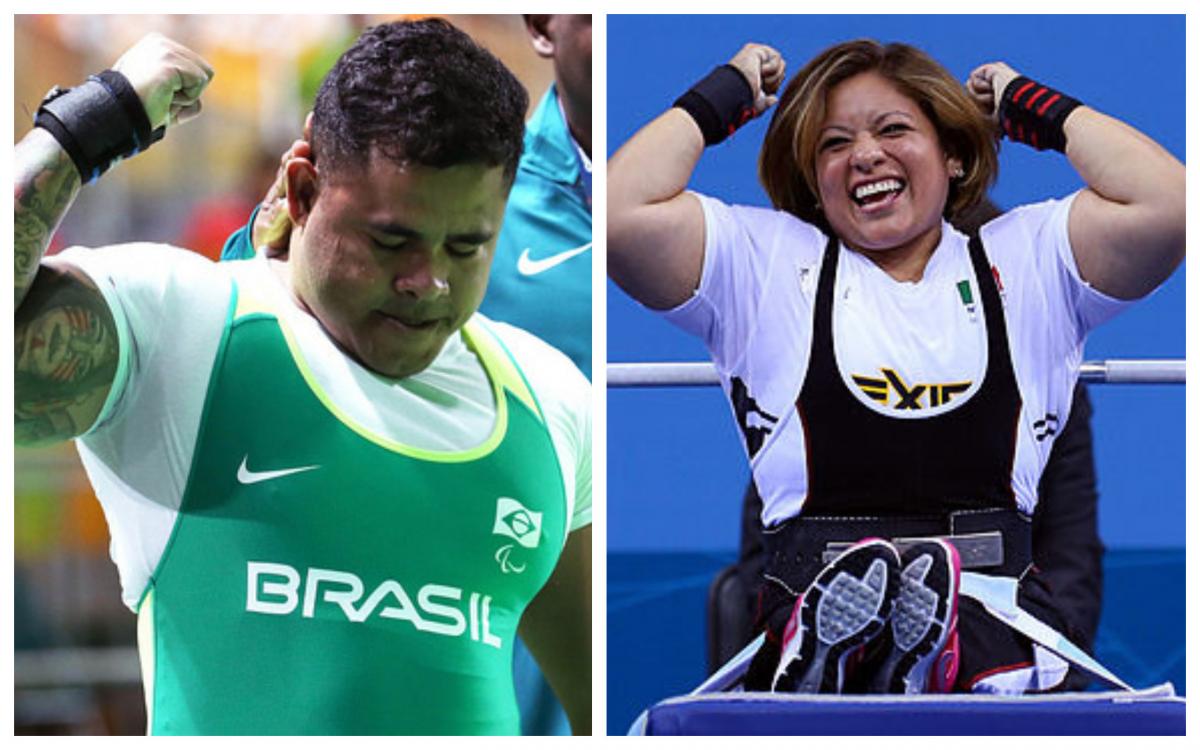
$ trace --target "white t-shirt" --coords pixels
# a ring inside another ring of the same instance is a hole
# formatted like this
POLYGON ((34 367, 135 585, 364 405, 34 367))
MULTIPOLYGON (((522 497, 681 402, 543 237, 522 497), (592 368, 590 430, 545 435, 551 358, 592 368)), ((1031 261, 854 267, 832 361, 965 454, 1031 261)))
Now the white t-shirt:
MULTIPOLYGON (((478 445, 492 433, 496 412, 492 390, 482 364, 456 333, 428 369, 406 379, 392 380, 376 375, 345 355, 327 336, 318 321, 297 307, 265 257, 217 264, 191 252, 164 245, 140 243, 94 249, 72 248, 58 256, 82 269, 98 285, 116 321, 122 359, 110 394, 96 424, 76 442, 81 459, 106 515, 112 537, 111 554, 119 569, 125 603, 134 609, 169 540, 187 482, 209 380, 226 319, 232 285, 281 311, 318 383, 343 413, 374 434, 415 448, 458 452, 478 445)), ((591 384, 566 356, 525 331, 477 316, 506 346, 520 366, 543 411, 564 479, 570 532, 591 523, 591 384)), ((255 374, 263 388, 270 388, 270 374, 255 374)))
MULTIPOLYGON (((752 413, 750 426, 769 430, 760 449, 751 458, 752 472, 764 503, 762 522, 769 527, 798 514, 806 498, 807 483, 805 436, 795 406, 808 368, 817 282, 827 237, 817 228, 781 211, 725 204, 699 195, 705 219, 705 254, 701 282, 692 299, 664 314, 667 319, 704 340, 728 395, 734 378, 740 378, 757 407, 776 421, 752 413)), ((834 291, 833 338, 839 369, 849 391, 869 408, 894 417, 920 419, 955 409, 975 394, 987 369, 986 327, 981 298, 968 253, 968 238, 944 222, 941 239, 919 282, 896 282, 865 256, 841 246, 834 291), (911 392, 920 384, 950 388, 924 388, 919 409, 896 409, 902 400, 887 371, 911 392), (930 403, 933 392, 954 394, 940 404, 930 403)), ((981 239, 1000 288, 1013 367, 1023 402, 1011 483, 1020 510, 1031 514, 1037 501, 1038 482, 1057 433, 1066 424, 1087 332, 1129 305, 1092 289, 1078 274, 1066 227, 1072 197, 1016 208, 982 227, 981 239)))

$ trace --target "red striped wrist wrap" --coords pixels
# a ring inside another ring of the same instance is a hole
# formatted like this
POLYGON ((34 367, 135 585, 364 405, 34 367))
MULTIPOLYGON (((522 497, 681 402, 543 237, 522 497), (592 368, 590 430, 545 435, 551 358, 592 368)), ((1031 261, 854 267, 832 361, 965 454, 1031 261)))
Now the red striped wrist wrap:
POLYGON ((1063 125, 1068 115, 1081 104, 1078 100, 1020 75, 1006 86, 999 107, 999 122, 1006 136, 1011 140, 1028 144, 1039 150, 1051 149, 1065 153, 1066 141, 1063 125))

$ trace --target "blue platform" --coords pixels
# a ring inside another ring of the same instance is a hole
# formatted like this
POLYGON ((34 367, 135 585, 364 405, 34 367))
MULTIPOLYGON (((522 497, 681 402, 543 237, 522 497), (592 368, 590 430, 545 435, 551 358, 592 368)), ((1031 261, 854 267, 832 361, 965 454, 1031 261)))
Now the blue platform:
POLYGON ((652 735, 1125 735, 1183 735, 1185 731, 1185 702, 1167 686, 1131 693, 1091 693, 1012 697, 976 696, 807 696, 758 693, 723 693, 674 698, 657 704, 644 714, 631 732, 652 735))

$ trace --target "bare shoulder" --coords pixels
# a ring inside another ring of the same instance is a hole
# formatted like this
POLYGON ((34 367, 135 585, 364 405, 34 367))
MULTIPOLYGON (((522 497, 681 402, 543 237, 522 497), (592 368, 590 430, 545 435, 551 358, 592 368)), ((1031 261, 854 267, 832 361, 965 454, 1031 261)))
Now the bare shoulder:
POLYGON ((15 314, 15 442, 24 445, 46 444, 72 439, 88 430, 100 413, 116 375, 119 359, 118 333, 114 318, 100 291, 88 276, 71 264, 63 262, 43 262, 25 300, 15 314))

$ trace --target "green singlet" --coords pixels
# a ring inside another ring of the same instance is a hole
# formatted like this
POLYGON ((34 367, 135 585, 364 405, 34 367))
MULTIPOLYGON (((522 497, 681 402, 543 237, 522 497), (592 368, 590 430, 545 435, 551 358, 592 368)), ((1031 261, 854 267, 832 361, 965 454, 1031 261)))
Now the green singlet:
POLYGON ((475 449, 452 454, 414 449, 372 434, 341 413, 317 384, 285 323, 257 302, 239 298, 235 287, 225 332, 216 358, 181 510, 165 553, 139 605, 139 631, 151 734, 514 734, 520 730, 511 674, 513 644, 520 615, 554 569, 565 535, 566 503, 561 470, 539 407, 519 369, 497 338, 473 323, 463 329, 469 346, 480 358, 492 384, 498 410, 494 433, 475 449))

